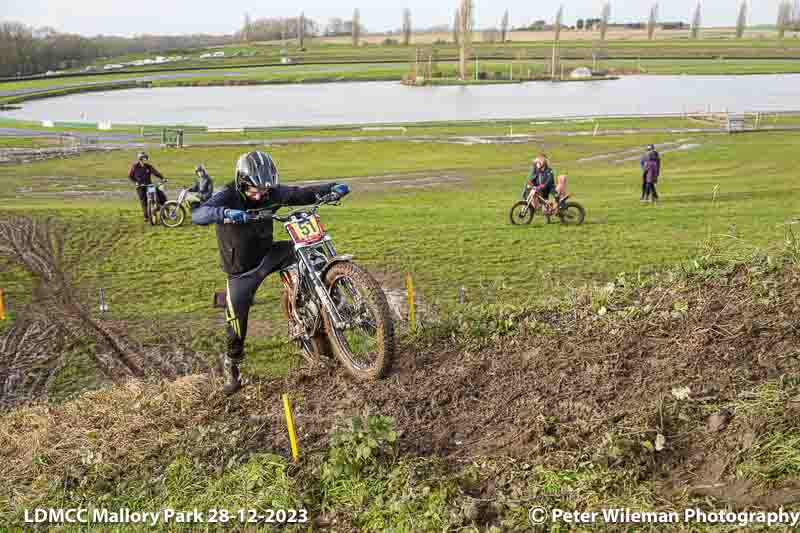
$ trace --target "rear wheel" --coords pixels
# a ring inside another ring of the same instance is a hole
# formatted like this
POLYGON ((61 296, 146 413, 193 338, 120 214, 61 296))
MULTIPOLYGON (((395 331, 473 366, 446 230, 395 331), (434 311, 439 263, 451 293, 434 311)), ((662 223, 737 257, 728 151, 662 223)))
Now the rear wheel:
POLYGON ((364 270, 351 262, 341 262, 333 265, 327 273, 324 281, 338 312, 346 324, 342 330, 338 329, 327 312, 323 313, 326 330, 334 352, 347 369, 349 373, 358 379, 367 380, 376 380, 382 377, 391 366, 395 352, 394 324, 384 292, 374 278, 364 270))
POLYGON ((585 216, 585 210, 581 205, 575 202, 567 202, 559 211, 559 217, 562 224, 569 225, 580 225, 584 222, 585 216))
MULTIPOLYGON (((296 341, 300 347, 306 359, 314 362, 319 363, 322 357, 330 357, 331 353, 330 344, 323 328, 321 326, 308 340, 302 337, 296 341)), ((286 289, 281 292, 281 307, 285 315, 290 322, 294 320, 289 313, 289 293, 286 289)), ((292 326, 290 324, 290 335, 292 326)))
POLYGON ((160 214, 161 222, 164 226, 172 228, 180 226, 184 223, 186 215, 184 207, 173 200, 165 203, 160 210, 160 214))
POLYGON ((534 210, 528 202, 520 201, 513 206, 509 214, 510 222, 514 225, 530 224, 533 218, 534 210))

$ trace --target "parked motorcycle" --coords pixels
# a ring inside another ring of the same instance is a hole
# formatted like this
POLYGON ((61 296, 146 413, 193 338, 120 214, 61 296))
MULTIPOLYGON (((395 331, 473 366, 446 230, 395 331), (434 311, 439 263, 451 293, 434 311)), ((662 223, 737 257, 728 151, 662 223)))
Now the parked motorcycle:
POLYGON ((137 185, 137 188, 146 188, 146 205, 144 214, 150 224, 156 226, 159 222, 159 218, 161 207, 159 199, 158 191, 160 191, 166 196, 164 184, 168 181, 165 179, 161 179, 159 184, 137 185))
POLYGON ((179 193, 177 199, 168 201, 161 207, 160 214, 161 221, 164 226, 171 228, 179 227, 185 222, 187 213, 190 213, 193 208, 192 204, 187 200, 188 188, 183 188, 179 193))

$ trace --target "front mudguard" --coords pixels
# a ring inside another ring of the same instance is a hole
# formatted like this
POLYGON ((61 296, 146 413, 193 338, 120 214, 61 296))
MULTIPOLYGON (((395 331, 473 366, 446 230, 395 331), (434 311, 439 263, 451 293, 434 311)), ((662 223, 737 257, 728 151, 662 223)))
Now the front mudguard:
POLYGON ((346 262, 350 262, 353 257, 351 254, 344 254, 335 256, 332 260, 328 262, 324 268, 320 273, 320 277, 324 280, 326 276, 328 271, 336 264, 346 262))

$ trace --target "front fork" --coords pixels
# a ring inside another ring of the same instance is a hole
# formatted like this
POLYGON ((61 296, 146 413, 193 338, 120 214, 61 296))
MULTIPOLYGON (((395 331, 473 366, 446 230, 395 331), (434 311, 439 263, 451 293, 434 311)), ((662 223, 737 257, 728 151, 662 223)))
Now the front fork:
POLYGON ((289 270, 281 272, 281 278, 285 287, 289 292, 289 310, 293 317, 297 320, 297 313, 294 305, 299 287, 301 276, 306 276, 310 282, 313 290, 322 305, 328 311, 333 323, 337 329, 343 329, 347 326, 347 322, 343 319, 326 288, 318 272, 312 268, 304 253, 298 251, 297 256, 302 265, 297 265, 296 279, 289 270), (305 271, 302 275, 300 272, 301 268, 305 271))

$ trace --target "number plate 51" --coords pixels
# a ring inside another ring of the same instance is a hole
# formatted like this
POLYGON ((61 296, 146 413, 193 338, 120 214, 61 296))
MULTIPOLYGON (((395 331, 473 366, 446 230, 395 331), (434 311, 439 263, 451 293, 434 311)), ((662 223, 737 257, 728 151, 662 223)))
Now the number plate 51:
POLYGON ((316 242, 323 238, 325 234, 325 230, 318 218, 315 216, 306 219, 286 224, 287 229, 295 242, 300 243, 305 243, 316 242))

